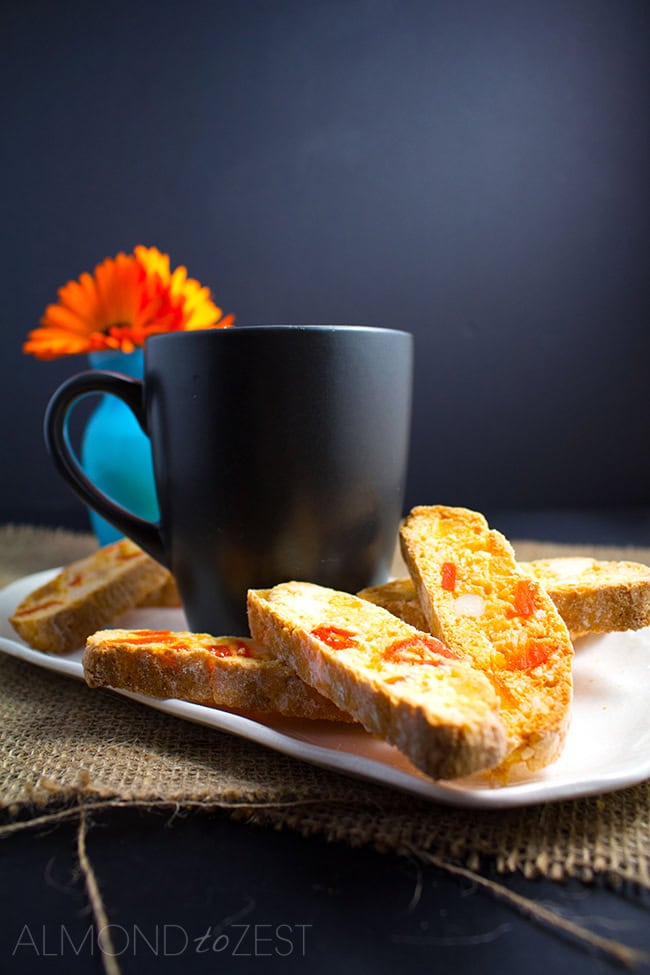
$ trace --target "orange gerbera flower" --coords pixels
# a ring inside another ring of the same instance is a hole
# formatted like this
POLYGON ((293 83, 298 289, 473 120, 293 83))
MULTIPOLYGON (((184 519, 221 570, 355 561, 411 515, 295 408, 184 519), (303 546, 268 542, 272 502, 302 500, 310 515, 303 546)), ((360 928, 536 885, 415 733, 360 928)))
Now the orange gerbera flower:
POLYGON ((70 281, 58 291, 58 303, 47 306, 39 327, 29 333, 23 351, 45 361, 65 355, 105 350, 118 350, 127 353, 142 345, 149 335, 171 331, 231 327, 235 316, 225 316, 211 299, 210 290, 188 276, 186 268, 181 266, 171 272, 169 256, 156 249, 137 246, 132 256, 120 253, 114 258, 108 258, 96 267, 93 276, 85 271, 77 281, 70 281))

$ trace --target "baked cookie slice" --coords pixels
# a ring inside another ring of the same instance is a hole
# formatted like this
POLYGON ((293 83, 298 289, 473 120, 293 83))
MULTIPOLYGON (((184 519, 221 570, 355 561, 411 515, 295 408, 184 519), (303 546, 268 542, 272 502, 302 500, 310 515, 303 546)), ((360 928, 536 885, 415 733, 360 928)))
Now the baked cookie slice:
POLYGON ((156 590, 161 590, 169 583, 170 573, 132 542, 125 538, 102 548, 85 558, 70 564, 51 580, 28 595, 16 608, 10 619, 11 624, 24 641, 34 649, 57 654, 68 652, 84 645, 87 636, 107 624, 130 608, 139 604, 156 590))
POLYGON ((83 656, 84 678, 90 687, 108 686, 160 698, 175 698, 202 705, 254 712, 269 712, 297 718, 349 722, 353 720, 298 678, 290 668, 272 657, 265 648, 246 638, 219 637, 182 631, 106 629, 93 634, 88 638, 83 656))
POLYGON ((572 669, 573 647, 566 625, 543 586, 520 569, 507 538, 490 528, 482 514, 461 508, 434 506, 414 508, 400 529, 402 553, 414 584, 427 629, 487 677, 500 698, 500 713, 506 729, 508 744, 507 755, 498 772, 505 779, 521 765, 527 771, 536 771, 559 757, 568 728, 572 695, 572 669))
MULTIPOLYGON (((537 580, 548 593, 566 624, 573 640, 589 633, 605 633, 639 629, 650 625, 650 567, 639 563, 624 561, 602 561, 585 557, 558 557, 518 563, 521 571, 537 580)), ((411 577, 392 580, 387 583, 359 591, 359 596, 385 608, 417 628, 427 630, 427 625, 411 577)))
POLYGON ((581 557, 563 557, 519 563, 522 570, 537 579, 550 595, 571 633, 576 636, 587 633, 601 633, 640 629, 650 624, 650 566, 628 561, 605 561, 581 557))
POLYGON ((305 681, 361 723, 370 732, 396 746, 418 768, 433 778, 448 779, 460 777, 499 764, 506 752, 506 738, 498 710, 498 698, 490 682, 463 659, 456 650, 398 620, 394 615, 353 595, 303 582, 289 582, 267 590, 251 590, 248 595, 249 626, 254 639, 291 667, 305 681))

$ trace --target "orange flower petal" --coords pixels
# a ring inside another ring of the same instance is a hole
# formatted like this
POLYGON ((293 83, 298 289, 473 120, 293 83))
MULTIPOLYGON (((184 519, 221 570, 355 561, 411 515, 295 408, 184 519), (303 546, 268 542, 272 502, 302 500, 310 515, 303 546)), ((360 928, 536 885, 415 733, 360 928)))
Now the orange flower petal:
POLYGON ((208 328, 214 326, 222 316, 222 310, 218 308, 211 302, 203 304, 190 315, 185 325, 186 329, 190 329, 208 328))
POLYGON ((222 311, 211 299, 210 290, 188 276, 186 268, 181 265, 171 272, 169 256, 154 248, 138 245, 131 256, 122 252, 99 263, 92 274, 83 271, 78 280, 70 281, 58 290, 58 303, 47 306, 40 327, 30 332, 22 350, 41 359, 52 359, 63 355, 106 349, 119 349, 127 353, 143 343, 148 335, 169 331, 231 326, 235 320, 232 314, 222 319, 222 311))
POLYGON ((83 319, 79 315, 62 305, 49 305, 46 309, 41 321, 41 325, 52 327, 59 328, 65 331, 80 334, 87 334, 87 329, 83 319))
POLYGON ((66 285, 59 289, 59 303, 65 306, 82 318, 85 316, 90 301, 94 300, 95 290, 94 280, 90 275, 86 274, 78 281, 71 281, 66 285))

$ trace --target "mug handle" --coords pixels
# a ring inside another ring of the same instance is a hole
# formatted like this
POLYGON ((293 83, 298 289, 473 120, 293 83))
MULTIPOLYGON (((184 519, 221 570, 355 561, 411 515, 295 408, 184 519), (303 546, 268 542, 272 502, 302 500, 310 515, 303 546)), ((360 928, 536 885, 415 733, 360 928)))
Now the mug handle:
POLYGON ((68 429, 69 412, 77 401, 91 393, 106 393, 116 396, 130 408, 144 433, 148 436, 144 409, 142 381, 115 372, 92 370, 73 376, 62 384, 52 396, 47 406, 44 423, 44 436, 48 450, 57 469, 78 497, 131 539, 161 564, 167 564, 159 525, 137 516, 101 492, 84 472, 71 445, 68 429))

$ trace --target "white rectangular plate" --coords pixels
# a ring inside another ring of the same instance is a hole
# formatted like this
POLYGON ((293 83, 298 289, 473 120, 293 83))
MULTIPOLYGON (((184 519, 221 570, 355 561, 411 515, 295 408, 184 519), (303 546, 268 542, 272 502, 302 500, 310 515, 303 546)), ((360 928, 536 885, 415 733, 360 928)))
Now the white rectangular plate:
MULTIPOLYGON (((237 714, 173 699, 163 700, 127 692, 118 692, 165 713, 247 738, 267 747, 320 766, 407 792, 437 803, 470 808, 507 808, 613 791, 639 782, 650 776, 650 627, 638 631, 587 637, 577 642, 574 666, 574 697, 570 729, 563 753, 556 763, 524 780, 504 787, 493 787, 480 776, 446 782, 433 781, 418 772, 396 749, 373 737, 358 726, 279 718, 262 721, 237 714)), ((22 578, 0 591, 0 650, 39 667, 82 680, 81 649, 59 657, 32 650, 17 636, 7 619, 25 595, 47 582, 58 570, 49 570, 22 578)), ((153 608, 131 610, 115 623, 126 628, 186 629, 185 617, 180 609, 153 608)))

